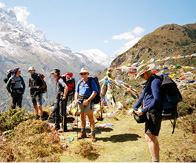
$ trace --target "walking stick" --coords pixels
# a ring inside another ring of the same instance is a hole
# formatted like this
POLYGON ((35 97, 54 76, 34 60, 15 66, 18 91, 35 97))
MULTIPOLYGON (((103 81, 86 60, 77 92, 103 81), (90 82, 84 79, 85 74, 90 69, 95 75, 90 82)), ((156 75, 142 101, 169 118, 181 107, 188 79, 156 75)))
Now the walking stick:
POLYGON ((77 107, 76 115, 77 117, 77 140, 78 138, 78 105, 77 107))
POLYGON ((100 121, 103 121, 103 105, 102 103, 101 105, 102 101, 101 99, 100 104, 101 112, 101 116, 100 121))

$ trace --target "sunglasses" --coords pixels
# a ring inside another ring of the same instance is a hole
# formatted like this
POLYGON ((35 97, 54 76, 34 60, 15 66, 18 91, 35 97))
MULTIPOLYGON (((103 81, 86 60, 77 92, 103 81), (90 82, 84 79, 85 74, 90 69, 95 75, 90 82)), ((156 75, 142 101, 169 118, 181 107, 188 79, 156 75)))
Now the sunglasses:
POLYGON ((86 75, 88 73, 80 73, 80 75, 86 75))
POLYGON ((145 73, 139 76, 143 77, 145 73))

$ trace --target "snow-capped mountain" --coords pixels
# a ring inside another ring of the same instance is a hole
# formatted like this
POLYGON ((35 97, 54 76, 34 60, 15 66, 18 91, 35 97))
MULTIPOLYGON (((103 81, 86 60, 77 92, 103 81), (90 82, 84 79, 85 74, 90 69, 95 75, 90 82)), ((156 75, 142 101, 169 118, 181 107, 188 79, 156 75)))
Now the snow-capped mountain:
POLYGON ((112 60, 111 61, 111 57, 107 56, 105 53, 98 49, 91 49, 87 50, 83 50, 78 53, 81 53, 88 57, 90 61, 91 60, 93 62, 98 63, 104 66, 105 67, 109 67, 112 60))
MULTIPOLYGON (((99 57, 96 62, 93 60, 91 55, 84 54, 72 51, 69 47, 63 46, 55 42, 47 40, 44 35, 45 34, 33 25, 26 25, 17 20, 17 17, 14 10, 8 9, 0 8, 0 82, 1 91, 0 102, 0 108, 8 102, 9 98, 6 97, 5 83, 2 82, 6 75, 6 71, 15 67, 20 67, 22 71, 21 75, 24 77, 26 84, 28 84, 28 79, 30 76, 27 71, 29 66, 34 66, 37 72, 43 73, 46 77, 46 81, 48 85, 49 90, 48 91, 49 96, 53 96, 48 100, 52 99, 55 91, 55 84, 52 77, 50 73, 54 68, 58 68, 61 70, 61 74, 68 72, 72 72, 77 81, 80 77, 78 73, 82 67, 86 67, 89 71, 91 75, 95 74, 101 71, 107 67, 102 65, 104 64, 97 62, 101 59, 99 57)), ((25 102, 23 102, 29 106, 31 105, 28 89, 26 89, 25 102)), ((95 54, 94 58, 98 57, 100 53, 96 55, 95 54)))
POLYGON ((120 55, 128 50, 136 44, 141 38, 140 37, 136 37, 136 38, 128 42, 122 47, 118 50, 112 55, 112 60, 116 58, 120 55))

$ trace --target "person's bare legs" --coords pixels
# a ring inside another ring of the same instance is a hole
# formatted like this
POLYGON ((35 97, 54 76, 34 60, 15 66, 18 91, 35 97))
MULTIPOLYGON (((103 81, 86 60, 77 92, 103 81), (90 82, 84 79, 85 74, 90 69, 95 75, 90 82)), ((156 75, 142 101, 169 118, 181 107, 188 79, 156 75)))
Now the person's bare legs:
POLYGON ((39 110, 41 118, 43 115, 42 105, 38 105, 39 110))
POLYGON ((145 138, 148 144, 149 149, 151 154, 152 160, 154 162, 159 162, 159 143, 157 138, 158 137, 154 135, 149 133, 146 133, 145 136, 145 138))
POLYGON ((89 111, 91 112, 87 112, 88 117, 90 122, 91 132, 91 137, 93 142, 97 141, 96 140, 95 135, 95 124, 93 115, 93 111, 89 111))

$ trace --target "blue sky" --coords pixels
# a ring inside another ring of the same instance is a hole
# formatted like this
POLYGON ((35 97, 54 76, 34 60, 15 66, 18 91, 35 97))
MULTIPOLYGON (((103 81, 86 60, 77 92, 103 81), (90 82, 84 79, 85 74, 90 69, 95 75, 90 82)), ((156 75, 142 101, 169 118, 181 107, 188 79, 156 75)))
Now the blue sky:
POLYGON ((57 42, 70 48, 75 52, 90 49, 99 49, 108 55, 112 55, 126 43, 135 39, 140 38, 147 34, 152 32, 157 28, 166 24, 172 24, 172 23, 181 25, 193 23, 196 23, 196 12, 195 8, 196 4, 196 0, 0 0, 0 7, 9 8, 13 9, 17 6, 23 6, 22 19, 28 24, 33 24, 38 28, 45 33, 45 37, 49 40, 57 42))

